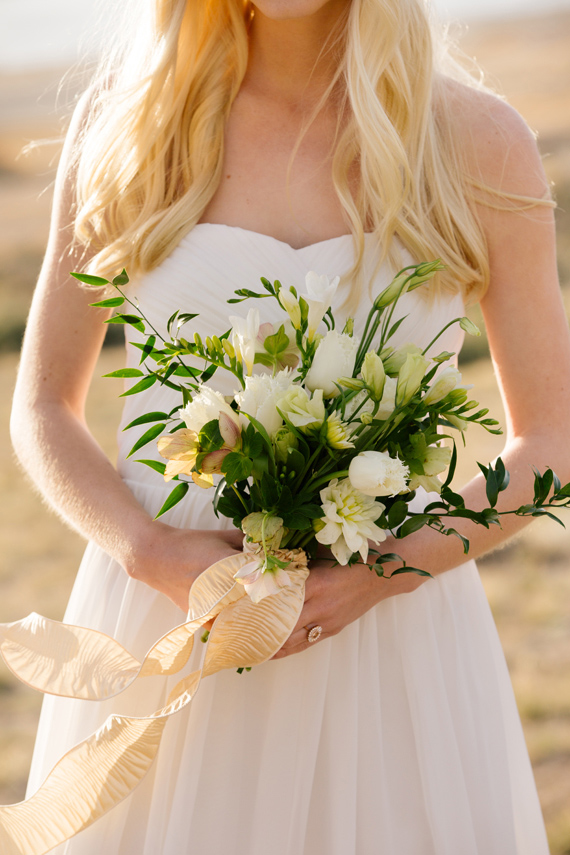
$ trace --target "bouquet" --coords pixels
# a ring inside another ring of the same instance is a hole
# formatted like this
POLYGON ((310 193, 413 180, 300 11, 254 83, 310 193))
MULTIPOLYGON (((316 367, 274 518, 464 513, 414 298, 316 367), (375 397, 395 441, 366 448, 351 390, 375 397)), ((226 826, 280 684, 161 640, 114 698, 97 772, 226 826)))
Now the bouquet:
POLYGON ((552 470, 536 474, 533 502, 508 512, 496 510, 498 495, 508 487, 509 475, 500 457, 495 465, 479 466, 485 477, 488 506, 479 512, 466 508, 462 497, 451 488, 456 462, 455 434, 463 435, 471 422, 493 433, 502 433, 496 421, 470 397, 457 368, 451 362, 455 354, 445 351, 429 356, 443 332, 456 322, 467 334, 480 335, 475 325, 465 316, 449 322, 423 350, 412 342, 395 349, 390 343, 405 318, 395 314, 402 295, 423 286, 443 267, 439 260, 405 267, 374 300, 360 336, 350 317, 339 332, 331 306, 340 279, 308 272, 304 292, 261 278, 262 291, 240 288, 229 302, 276 300, 284 319, 276 324, 264 323, 257 308, 250 308, 246 317, 229 315, 230 328, 221 335, 185 332, 198 315, 177 311, 169 320, 164 338, 124 290, 129 278, 124 270, 114 281, 73 273, 77 279, 92 286, 113 287, 119 294, 91 305, 119 310, 107 323, 129 324, 145 335, 143 342, 133 342, 141 351, 140 367, 117 370, 106 376, 136 379, 125 395, 137 394, 160 382, 180 394, 180 403, 170 412, 149 412, 132 421, 125 429, 152 424, 132 446, 131 455, 158 438, 158 451, 166 461, 140 459, 167 479, 178 482, 156 516, 162 515, 184 497, 192 483, 203 489, 213 488, 213 511, 230 518, 244 533, 244 548, 250 559, 235 575, 255 603, 289 584, 287 568, 292 550, 303 550, 312 558, 321 543, 341 566, 363 561, 382 577, 389 562, 401 564, 390 575, 408 572, 429 575, 420 568, 408 566, 399 555, 376 550, 389 533, 400 540, 425 526, 461 539, 466 554, 469 541, 451 525, 457 516, 488 527, 506 513, 555 516, 548 509, 569 504, 570 485, 562 487, 552 470), (234 375, 235 394, 226 398, 214 387, 218 370, 234 375), (438 496, 419 512, 409 508, 419 487, 438 496))
MULTIPOLYGON (((405 267, 375 299, 359 336, 350 318, 339 332, 330 306, 339 280, 309 272, 304 294, 262 278, 263 291, 239 289, 232 301, 271 299, 278 302, 283 321, 265 324, 255 307, 245 317, 229 316, 231 326, 222 335, 184 334, 197 315, 176 311, 163 334, 154 328, 125 289, 129 279, 124 271, 112 281, 84 274, 74 274, 81 282, 118 291, 93 305, 120 310, 107 322, 129 325, 139 331, 140 366, 111 373, 136 381, 123 395, 137 394, 160 382, 180 395, 171 412, 145 412, 124 429, 144 428, 130 455, 157 440, 159 456, 141 461, 175 484, 157 516, 172 508, 191 489, 212 489, 214 511, 229 518, 244 532, 244 549, 204 570, 191 585, 186 620, 158 639, 140 661, 114 638, 89 628, 57 623, 35 614, 0 627, 0 653, 13 672, 28 685, 44 692, 87 700, 108 700, 147 676, 172 676, 188 664, 197 630, 209 625, 200 667, 177 681, 163 707, 150 713, 111 715, 103 726, 65 753, 31 799, 15 805, 0 806, 2 853, 41 855, 97 820, 129 794, 153 764, 167 719, 192 703, 203 677, 231 667, 241 672, 270 659, 289 637, 303 608, 307 561, 319 546, 330 549, 331 559, 344 566, 363 560, 381 577, 392 562, 399 564, 389 575, 408 572, 430 575, 405 563, 398 554, 377 551, 389 533, 400 540, 428 525, 445 536, 459 537, 467 554, 469 541, 451 525, 457 517, 488 527, 506 513, 557 518, 552 511, 570 504, 570 483, 563 487, 551 469, 535 473, 533 501, 511 511, 497 511, 498 495, 508 487, 509 476, 501 459, 482 468, 489 506, 473 511, 451 487, 457 454, 453 435, 462 437, 471 422, 498 434, 499 426, 469 395, 448 351, 432 354, 442 331, 422 350, 413 342, 395 349, 391 342, 403 319, 394 314, 402 295, 425 284, 442 266, 436 261, 405 267), (214 387, 217 371, 229 372, 235 382, 235 392, 226 398, 214 387), (431 494, 420 511, 410 504, 419 488, 431 494)), ((454 319, 467 333, 479 333, 469 319, 454 319)))

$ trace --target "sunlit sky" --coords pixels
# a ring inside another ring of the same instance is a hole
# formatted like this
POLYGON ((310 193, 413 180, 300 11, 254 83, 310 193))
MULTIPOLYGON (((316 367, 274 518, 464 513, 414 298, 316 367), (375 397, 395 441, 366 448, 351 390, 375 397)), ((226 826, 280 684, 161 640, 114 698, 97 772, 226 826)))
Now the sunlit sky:
MULTIPOLYGON (((71 64, 78 59, 78 46, 83 43, 94 44, 93 32, 102 9, 121 0, 0 0, 0 72, 13 71, 50 66, 71 64)), ((431 0, 442 18, 468 21, 474 18, 484 18, 522 14, 540 13, 552 8, 570 8, 570 0, 431 0)))

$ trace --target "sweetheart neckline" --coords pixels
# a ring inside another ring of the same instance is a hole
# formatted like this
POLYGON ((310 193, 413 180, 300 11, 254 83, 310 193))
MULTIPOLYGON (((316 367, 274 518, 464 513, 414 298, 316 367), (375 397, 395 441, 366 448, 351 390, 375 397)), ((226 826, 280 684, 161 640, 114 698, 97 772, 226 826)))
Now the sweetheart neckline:
MULTIPOLYGON (((299 253, 331 242, 348 238, 352 239, 352 233, 347 233, 311 243, 301 247, 294 247, 290 244, 271 235, 238 226, 219 223, 200 222, 196 224, 192 229, 185 237, 187 239, 191 236, 193 231, 199 227, 220 228, 243 233, 249 235, 266 239, 272 242, 283 246, 295 253, 299 253)), ((365 233, 365 238, 373 233, 365 233)))

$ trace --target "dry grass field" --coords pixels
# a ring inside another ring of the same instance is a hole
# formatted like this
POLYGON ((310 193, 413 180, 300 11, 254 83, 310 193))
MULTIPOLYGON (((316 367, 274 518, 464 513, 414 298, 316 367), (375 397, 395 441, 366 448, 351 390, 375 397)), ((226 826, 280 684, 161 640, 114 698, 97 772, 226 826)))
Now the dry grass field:
MULTIPOLYGON (((0 77, 0 621, 14 620, 34 610, 52 618, 61 618, 83 547, 82 541, 49 512, 15 464, 9 443, 8 424, 11 392, 18 359, 16 352, 47 232, 50 192, 40 195, 53 176, 53 160, 58 146, 43 148, 26 158, 15 159, 23 144, 30 139, 58 136, 62 127, 52 108, 58 74, 52 73, 0 77)), ((521 714, 549 834, 552 855, 570 855, 570 533, 552 524, 534 523, 525 534, 480 562, 481 572, 502 639, 521 714)), ((537 130, 549 177, 557 184, 560 270, 565 299, 570 291, 570 189, 570 14, 561 15, 475 26, 461 38, 464 49, 476 57, 504 93, 537 130)), ((23 796, 41 698, 18 684, 4 667, 0 665, 0 802, 14 802, 23 796)), ((121 351, 114 346, 103 350, 90 395, 89 419, 96 436, 109 456, 115 457, 115 432, 120 409, 117 381, 103 380, 99 376, 121 364, 121 351)), ((481 345, 470 346, 464 368, 465 379, 475 384, 478 399, 501 419, 501 407, 490 364, 481 345)), ((488 461, 500 451, 501 439, 473 430, 460 475, 465 481, 474 470, 474 460, 488 461)))

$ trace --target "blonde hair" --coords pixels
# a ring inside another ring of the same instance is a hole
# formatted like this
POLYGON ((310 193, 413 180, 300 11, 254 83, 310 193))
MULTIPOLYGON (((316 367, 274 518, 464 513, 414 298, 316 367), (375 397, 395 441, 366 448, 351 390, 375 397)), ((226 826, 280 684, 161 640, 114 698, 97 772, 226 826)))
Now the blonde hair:
MULTIPOLYGON (((225 122, 247 69, 250 8, 245 0, 153 0, 144 20, 139 19, 138 38, 112 53, 101 69, 90 96, 89 114, 77 148, 75 240, 91 249, 90 271, 113 276, 124 265, 135 276, 157 267, 200 219, 220 183, 223 163, 225 122)), ((340 50, 337 71, 324 99, 341 90, 347 120, 338 128, 332 165, 333 181, 355 241, 355 274, 362 268, 365 232, 375 232, 379 249, 379 264, 388 259, 397 266, 401 245, 418 261, 441 256, 448 268, 440 283, 447 289, 461 289, 466 296, 480 296, 488 285, 489 267, 485 241, 471 204, 474 181, 467 175, 445 114, 448 109, 442 87, 440 41, 434 32, 424 0, 351 0, 338 37, 330 39, 326 49, 340 50), (355 191, 349 177, 356 167, 360 177, 355 191)), ((357 300, 362 283, 356 274, 351 298, 357 300)), ((480 85, 475 78, 462 74, 472 86, 480 85)), ((521 199, 521 203, 536 204, 536 200, 521 199)))

